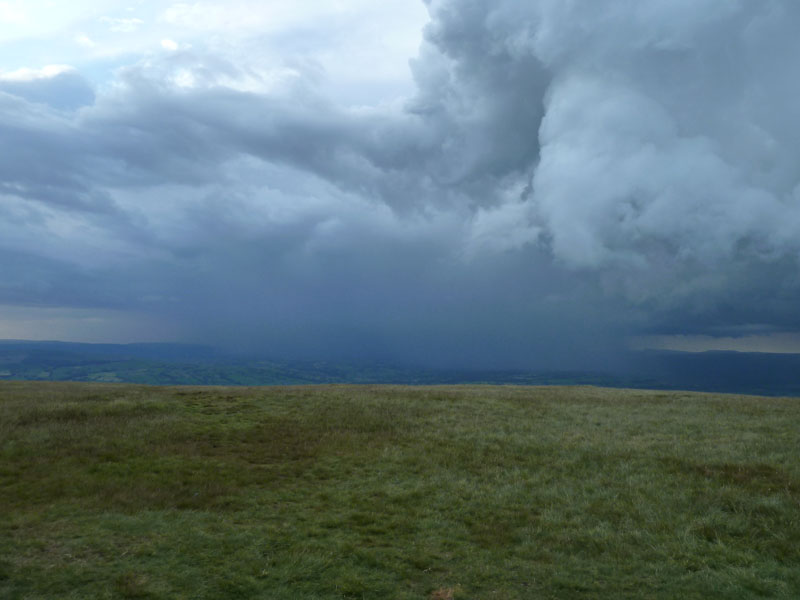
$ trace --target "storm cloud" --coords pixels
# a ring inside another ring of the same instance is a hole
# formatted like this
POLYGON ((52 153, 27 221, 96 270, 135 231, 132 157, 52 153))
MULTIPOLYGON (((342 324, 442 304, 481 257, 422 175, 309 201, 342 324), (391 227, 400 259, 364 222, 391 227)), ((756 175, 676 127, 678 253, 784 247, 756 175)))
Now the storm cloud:
MULTIPOLYGON (((126 327, 108 330, 107 342, 141 318, 141 338, 198 341, 295 357, 350 358, 460 365, 556 367, 593 366, 613 359, 632 335, 725 335, 798 331, 800 223, 800 74, 796 65, 800 6, 791 1, 670 0, 571 2, 560 0, 431 0, 403 81, 378 57, 370 64, 370 31, 359 17, 361 6, 321 20, 284 15, 280 31, 266 19, 243 25, 233 9, 218 36, 208 35, 216 3, 181 4, 124 18, 137 25, 118 35, 142 35, 152 26, 171 38, 151 49, 56 66, 22 64, 0 74, 0 305, 19 311, 90 310, 119 315, 126 327), (335 63, 336 51, 361 58, 357 73, 335 63), (365 46, 355 50, 348 27, 365 46)), ((379 22, 388 27, 404 4, 388 3, 379 22)), ((107 14, 95 26, 121 24, 119 14, 107 14)), ((258 8, 241 2, 241 15, 258 8)), ((32 324, 29 336, 47 337, 32 324)))

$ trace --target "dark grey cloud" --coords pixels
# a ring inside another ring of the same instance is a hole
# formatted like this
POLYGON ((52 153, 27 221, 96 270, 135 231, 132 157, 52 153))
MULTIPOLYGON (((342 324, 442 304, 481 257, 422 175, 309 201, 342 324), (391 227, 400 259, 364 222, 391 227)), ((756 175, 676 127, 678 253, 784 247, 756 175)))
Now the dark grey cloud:
POLYGON ((794 99, 800 85, 795 65, 800 8, 790 0, 754 3, 701 0, 596 1, 431 0, 422 48, 411 64, 417 91, 403 103, 356 107, 331 100, 317 70, 286 67, 293 74, 275 82, 201 46, 142 59, 119 70, 113 83, 96 92, 74 71, 28 81, 0 82, 0 304, 116 309, 157 316, 188 339, 293 355, 507 366, 585 365, 613 359, 629 335, 742 332, 755 325, 777 331, 798 329, 800 218, 800 109, 794 99))
MULTIPOLYGON (((648 314, 642 326, 677 330, 706 327, 710 323, 776 321, 787 327, 797 327, 793 304, 797 296, 798 213, 797 106, 790 101, 799 82, 793 60, 800 9, 790 2, 736 3, 711 1, 688 4, 654 0, 635 4, 612 1, 588 3, 538 2, 430 2, 433 21, 426 36, 440 54, 450 59, 442 80, 480 82, 486 61, 495 80, 510 72, 516 85, 502 87, 485 77, 478 97, 496 98, 498 88, 531 107, 544 105, 541 119, 511 109, 494 116, 489 130, 538 131, 538 146, 515 147, 515 160, 499 160, 500 172, 511 174, 524 163, 535 168, 524 203, 509 201, 479 215, 492 237, 505 235, 510 242, 543 244, 558 262, 587 278, 597 278, 604 292, 648 314), (536 82, 545 93, 529 93, 536 82)), ((474 89, 463 84, 455 97, 473 106, 474 89)))
POLYGON ((15 77, 0 78, 0 92, 21 98, 30 102, 44 104, 56 109, 71 111, 92 104, 95 98, 94 91, 88 81, 77 72, 73 70, 62 70, 50 76, 42 74, 33 74, 27 77, 22 74, 15 77))

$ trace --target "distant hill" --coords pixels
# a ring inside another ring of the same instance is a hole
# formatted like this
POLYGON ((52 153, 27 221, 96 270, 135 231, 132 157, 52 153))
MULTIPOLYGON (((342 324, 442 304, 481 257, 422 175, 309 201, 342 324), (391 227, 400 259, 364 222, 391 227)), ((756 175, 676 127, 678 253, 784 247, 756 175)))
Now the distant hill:
POLYGON ((697 353, 666 351, 643 351, 630 354, 629 372, 658 383, 657 387, 679 388, 691 390, 768 395, 800 396, 800 354, 750 353, 723 351, 713 351, 697 353))
POLYGON ((674 389, 769 395, 800 396, 800 355, 726 352, 693 353, 662 351, 631 352, 626 358, 627 368, 612 372, 529 370, 433 369, 409 366, 266 359, 254 356, 234 355, 207 346, 176 344, 91 344, 0 340, 0 380, 96 381, 178 385, 278 385, 332 383, 452 384, 473 383, 535 385, 597 385, 611 387, 674 389))

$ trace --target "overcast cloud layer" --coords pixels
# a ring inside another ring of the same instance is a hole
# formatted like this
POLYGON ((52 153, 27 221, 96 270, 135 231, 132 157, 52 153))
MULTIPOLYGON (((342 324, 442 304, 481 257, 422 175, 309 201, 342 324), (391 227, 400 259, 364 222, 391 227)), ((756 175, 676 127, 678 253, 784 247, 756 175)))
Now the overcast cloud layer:
POLYGON ((602 366, 635 335, 767 336, 800 330, 800 103, 800 4, 792 0, 525 0, 435 0, 418 5, 402 0, 292 3, 251 1, 175 3, 82 1, 63 14, 45 2, 0 2, 0 306, 0 336, 108 341, 185 340, 262 350, 276 356, 389 360, 444 365, 560 367, 602 366))

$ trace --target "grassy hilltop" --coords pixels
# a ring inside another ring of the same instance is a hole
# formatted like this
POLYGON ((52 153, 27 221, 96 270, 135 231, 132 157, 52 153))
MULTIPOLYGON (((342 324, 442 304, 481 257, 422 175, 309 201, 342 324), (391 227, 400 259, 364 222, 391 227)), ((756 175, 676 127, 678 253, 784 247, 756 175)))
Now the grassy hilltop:
POLYGON ((0 598, 384 599, 693 598, 799 598, 800 587, 800 400, 574 387, 464 387, 332 386, 265 388, 159 388, 128 385, 1 382, 0 387, 0 598))

